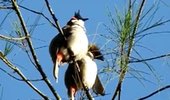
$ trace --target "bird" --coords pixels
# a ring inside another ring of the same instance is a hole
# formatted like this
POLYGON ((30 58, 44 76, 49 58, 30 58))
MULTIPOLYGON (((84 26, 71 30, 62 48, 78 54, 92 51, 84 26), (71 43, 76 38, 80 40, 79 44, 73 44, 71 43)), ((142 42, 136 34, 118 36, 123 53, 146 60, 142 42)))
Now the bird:
POLYGON ((72 17, 62 29, 64 34, 59 33, 51 40, 49 48, 49 52, 52 59, 54 65, 53 70, 53 75, 56 81, 58 80, 58 76, 59 66, 60 65, 63 63, 67 62, 68 63, 73 60, 76 60, 74 61, 81 59, 81 57, 87 53, 88 49, 88 39, 86 34, 85 21, 89 19, 88 18, 84 18, 80 15, 80 11, 77 12, 76 11, 73 17, 72 17))
POLYGON ((97 94, 104 95, 105 93, 104 87, 103 86, 100 80, 98 75, 97 74, 97 66, 95 62, 94 63, 94 59, 102 60, 103 62, 104 58, 103 56, 96 45, 90 44, 89 43, 88 49, 89 47, 88 52, 83 58, 79 60, 75 63, 70 63, 65 73, 65 85, 67 89, 67 93, 69 98, 73 100, 75 96, 77 91, 81 89, 83 89, 83 84, 87 89, 91 89, 97 94))

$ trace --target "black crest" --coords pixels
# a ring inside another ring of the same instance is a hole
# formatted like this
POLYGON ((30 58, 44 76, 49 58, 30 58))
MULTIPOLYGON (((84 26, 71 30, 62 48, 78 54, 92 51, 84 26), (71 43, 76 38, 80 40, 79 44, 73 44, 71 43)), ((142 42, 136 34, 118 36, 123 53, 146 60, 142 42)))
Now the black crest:
POLYGON ((74 17, 78 19, 80 19, 84 21, 88 20, 88 18, 84 18, 80 15, 80 11, 79 9, 77 13, 76 11, 74 17))

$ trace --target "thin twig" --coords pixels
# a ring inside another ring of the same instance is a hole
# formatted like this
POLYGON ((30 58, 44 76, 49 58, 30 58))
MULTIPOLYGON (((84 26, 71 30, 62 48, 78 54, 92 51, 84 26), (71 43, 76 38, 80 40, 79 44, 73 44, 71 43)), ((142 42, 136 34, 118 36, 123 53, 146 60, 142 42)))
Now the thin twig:
POLYGON ((2 22, 0 23, 0 27, 1 27, 7 18, 12 12, 12 10, 10 10, 5 16, 3 19, 1 16, 2 22))
POLYGON ((33 13, 38 14, 44 17, 52 26, 56 27, 56 25, 52 22, 50 22, 52 21, 41 12, 35 11, 31 9, 25 7, 21 5, 18 6, 33 13))
POLYGON ((7 6, 0 6, 0 10, 3 9, 13 9, 13 7, 7 6))
MULTIPOLYGON (((37 70, 39 71, 45 82, 53 94, 57 100, 61 99, 60 98, 60 97, 56 92, 54 88, 51 84, 43 70, 39 62, 35 52, 34 49, 33 45, 32 44, 31 38, 26 38, 26 40, 28 44, 30 51, 36 65, 37 70)), ((24 21, 22 17, 21 13, 15 0, 11 0, 12 2, 12 4, 17 15, 20 21, 20 23, 22 27, 25 34, 25 36, 29 36, 29 34, 24 21)))
POLYGON ((157 90, 146 96, 139 99, 137 100, 143 100, 153 96, 154 95, 166 89, 170 88, 170 85, 166 85, 168 86, 165 86, 157 90))
MULTIPOLYGON (((0 39, 4 39, 8 41, 21 41, 27 38, 26 36, 25 36, 18 38, 11 37, 5 36, 1 34, 0 35, 0 39)), ((28 35, 28 37, 29 37, 29 36, 28 35)))
MULTIPOLYGON (((19 81, 25 81, 25 80, 18 78, 9 73, 5 70, 1 68, 0 69, 2 71, 11 77, 19 81)), ((44 79, 27 79, 27 81, 33 82, 42 81, 44 79)))
POLYGON ((130 63, 136 63, 149 61, 158 59, 170 56, 170 52, 169 54, 166 54, 158 56, 145 59, 138 60, 134 60, 128 62, 130 63))
POLYGON ((4 55, 0 50, 0 58, 7 66, 8 64, 8 67, 12 69, 12 71, 13 69, 15 73, 16 72, 22 79, 24 81, 36 92, 46 100, 48 100, 48 97, 39 90, 30 82, 29 82, 22 72, 17 68, 19 67, 14 66, 4 55))
POLYGON ((51 7, 50 6, 49 2, 47 1, 49 0, 45 0, 46 5, 55 23, 57 27, 56 27, 59 32, 60 35, 61 33, 66 41, 66 38, 62 29, 61 28, 57 18, 56 17, 51 7))
POLYGON ((163 21, 160 20, 152 25, 136 33, 138 34, 135 35, 140 35, 140 34, 145 32, 149 30, 157 27, 167 23, 170 22, 170 19, 163 21))
POLYGON ((133 48, 133 43, 135 36, 136 30, 137 32, 138 25, 140 18, 140 14, 141 16, 142 11, 145 1, 146 0, 143 0, 140 6, 139 11, 136 17, 134 27, 130 41, 129 46, 128 52, 127 56, 129 57, 131 52, 132 46, 133 48))

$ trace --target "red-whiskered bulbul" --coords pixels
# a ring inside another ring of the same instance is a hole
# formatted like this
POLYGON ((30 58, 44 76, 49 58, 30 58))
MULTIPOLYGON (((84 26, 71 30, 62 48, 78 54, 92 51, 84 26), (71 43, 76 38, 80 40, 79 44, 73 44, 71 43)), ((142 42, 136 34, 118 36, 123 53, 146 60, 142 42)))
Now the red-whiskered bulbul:
POLYGON ((52 60, 54 64, 53 73, 54 77, 56 80, 57 82, 58 76, 58 69, 60 64, 66 62, 70 62, 72 60, 78 60, 82 58, 82 56, 86 55, 88 50, 88 39, 86 33, 86 29, 84 25, 84 22, 89 19, 81 17, 79 10, 70 20, 67 24, 67 25, 62 28, 64 33, 64 36, 60 33, 52 39, 51 44, 50 42, 49 50, 52 60))
POLYGON ((83 89, 83 87, 82 82, 86 88, 91 89, 97 94, 103 95, 105 94, 104 87, 103 87, 101 82, 97 74, 97 66, 95 62, 92 60, 97 59, 104 61, 104 58, 102 54, 99 50, 97 46, 95 45, 89 45, 89 49, 87 55, 86 55, 81 59, 77 61, 77 65, 76 63, 70 63, 65 73, 65 83, 68 93, 69 98, 73 100, 75 95, 78 90, 83 89), (77 67, 79 67, 80 72, 79 72, 77 67))

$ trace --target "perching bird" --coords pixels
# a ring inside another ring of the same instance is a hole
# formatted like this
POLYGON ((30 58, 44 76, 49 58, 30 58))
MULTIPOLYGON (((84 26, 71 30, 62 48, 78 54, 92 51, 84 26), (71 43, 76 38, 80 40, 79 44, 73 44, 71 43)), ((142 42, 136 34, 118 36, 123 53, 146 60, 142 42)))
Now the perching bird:
POLYGON ((104 87, 103 87, 101 82, 97 74, 97 66, 95 62, 93 61, 95 57, 95 59, 104 60, 104 59, 101 53, 98 48, 94 45, 89 45, 89 50, 87 54, 82 59, 77 61, 77 66, 76 63, 70 63, 65 73, 65 84, 68 91, 68 96, 73 100, 75 95, 78 90, 83 89, 83 87, 82 83, 85 84, 83 85, 89 89, 91 89, 92 88, 95 93, 98 94, 103 95, 105 94, 104 87), (78 68, 79 67, 80 72, 79 74, 78 68))
POLYGON ((50 44, 49 49, 50 55, 54 64, 53 73, 55 79, 57 80, 58 78, 58 69, 60 64, 66 62, 70 62, 71 60, 75 60, 75 61, 82 58, 82 56, 83 56, 87 53, 88 49, 88 39, 86 33, 86 29, 84 25, 84 21, 88 20, 88 18, 85 18, 81 17, 80 12, 79 10, 70 20, 67 24, 67 25, 62 28, 64 33, 64 36, 60 33, 52 39, 51 43, 50 44))

